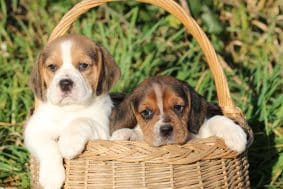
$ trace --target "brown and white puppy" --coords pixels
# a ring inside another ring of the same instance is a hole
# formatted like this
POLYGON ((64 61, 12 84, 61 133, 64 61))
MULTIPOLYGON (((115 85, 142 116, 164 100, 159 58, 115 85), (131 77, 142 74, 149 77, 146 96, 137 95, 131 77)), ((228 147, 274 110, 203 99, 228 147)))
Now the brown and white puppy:
POLYGON ((168 76, 158 76, 152 77, 144 81, 116 107, 113 109, 110 121, 110 130, 112 134, 111 140, 144 140, 151 145, 156 146, 171 144, 183 144, 192 138, 205 138, 211 136, 217 136, 223 138, 228 147, 241 153, 245 148, 247 140, 245 132, 236 124, 233 121, 222 115, 221 109, 216 105, 208 102, 201 96, 192 89, 187 83, 168 76))
POLYGON ((30 85, 37 98, 41 101, 36 110, 27 123, 24 135, 25 144, 32 155, 36 157, 40 164, 39 177, 40 183, 44 189, 59 189, 63 185, 65 174, 62 159, 65 158, 70 159, 81 153, 84 148, 87 141, 94 139, 109 139, 109 119, 113 105, 108 93, 113 84, 117 81, 120 75, 120 70, 110 55, 104 48, 87 38, 79 35, 66 35, 55 40, 49 44, 40 54, 37 61, 34 65, 30 81, 30 85))

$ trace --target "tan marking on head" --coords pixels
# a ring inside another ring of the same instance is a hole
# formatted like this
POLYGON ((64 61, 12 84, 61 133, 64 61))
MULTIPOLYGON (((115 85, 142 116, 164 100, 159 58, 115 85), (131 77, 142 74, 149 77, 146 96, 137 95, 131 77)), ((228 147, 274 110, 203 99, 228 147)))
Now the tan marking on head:
MULTIPOLYGON (((188 134, 187 121, 188 123, 189 106, 187 98, 187 96, 183 96, 177 93, 173 87, 169 85, 168 84, 165 88, 163 96, 165 121, 171 125, 173 126, 173 138, 172 136, 173 142, 171 143, 176 143, 181 144, 185 143, 187 139, 189 132, 188 134), (174 111, 174 107, 175 105, 179 105, 184 107, 182 113, 178 113, 174 111)), ((182 90, 181 87, 180 90, 182 90)))
POLYGON ((159 145, 166 144, 176 143, 181 144, 185 143, 187 141, 188 133, 187 125, 189 109, 187 96, 186 96, 181 83, 174 79, 171 79, 171 77, 166 77, 156 77, 150 78, 141 83, 134 91, 134 93, 143 94, 143 95, 139 97, 140 99, 138 103, 138 110, 135 114, 137 122, 144 134, 144 138, 147 143, 154 145, 158 145, 155 141, 160 141, 159 145), (155 129, 159 129, 164 124, 169 124, 173 126, 172 136, 167 139, 161 138, 160 133, 155 129), (144 109, 149 107, 155 112, 151 120, 144 120, 140 114, 144 109), (182 113, 176 113, 174 110, 174 105, 179 105, 184 106, 182 113))
POLYGON ((83 76, 89 83, 93 89, 93 91, 99 95, 103 93, 107 93, 115 82, 119 79, 120 75, 120 71, 118 67, 110 55, 105 49, 98 45, 94 42, 86 37, 78 35, 66 35, 56 39, 47 45, 39 55, 38 60, 33 69, 30 81, 30 85, 36 95, 42 100, 46 100, 46 91, 55 75, 57 70, 61 68, 65 61, 65 65, 70 65, 72 64, 74 68, 80 71, 83 76), (83 71, 79 69, 81 63, 88 64, 88 68, 83 71), (56 67, 56 71, 51 71, 49 67, 51 64, 56 67), (70 52, 66 54, 64 51, 70 47, 70 52))
POLYGON ((80 72, 84 75, 84 76, 90 83, 93 89, 98 95, 107 93, 115 83, 116 83, 120 76, 120 70, 119 68, 110 54, 106 49, 87 38, 82 36, 73 35, 71 40, 73 41, 72 52, 73 65, 78 69, 80 64, 84 63, 89 65, 89 69, 80 72))
POLYGON ((59 38, 60 39, 55 40, 46 46, 40 53, 33 67, 33 69, 30 78, 29 84, 30 86, 33 90, 35 94, 40 100, 45 101, 46 99, 46 92, 54 76, 55 72, 51 71, 49 67, 50 65, 54 65, 58 71, 59 67, 60 68, 63 63, 62 58, 60 47, 60 43, 61 43, 63 39, 59 38))
POLYGON ((71 39, 73 44, 71 49, 72 59, 72 63, 74 67, 78 70, 89 83, 95 93, 97 89, 99 74, 100 74, 101 60, 99 59, 100 55, 100 52, 96 43, 87 38, 82 36, 74 35, 71 39), (84 64, 88 66, 84 69, 83 70, 81 66, 84 64))

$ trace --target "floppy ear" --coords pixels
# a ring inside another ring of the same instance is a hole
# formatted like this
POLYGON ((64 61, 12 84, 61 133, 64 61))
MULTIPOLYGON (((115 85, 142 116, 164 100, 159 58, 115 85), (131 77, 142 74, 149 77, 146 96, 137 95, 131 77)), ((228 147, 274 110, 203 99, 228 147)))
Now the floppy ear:
POLYGON ((115 93, 111 93, 109 94, 111 99, 114 106, 115 107, 117 107, 120 103, 124 101, 127 94, 122 92, 113 92, 115 93))
POLYGON ((102 94, 107 93, 120 77, 120 70, 118 66, 108 51, 104 48, 98 45, 97 46, 101 54, 99 62, 99 70, 98 83, 96 89, 96 95, 98 96, 102 94))
POLYGON ((126 96, 122 102, 118 105, 112 109, 112 112, 110 118, 110 134, 112 135, 113 132, 119 129, 124 128, 128 128, 132 129, 136 126, 137 122, 134 112, 133 104, 132 99, 130 96, 126 96))
POLYGON ((188 117, 188 129, 191 133, 196 134, 197 134, 202 124, 204 123, 205 119, 209 118, 215 115, 222 115, 222 112, 219 106, 208 102, 190 86, 188 84, 184 83, 184 87, 188 95, 188 100, 190 105, 190 109, 188 117))
POLYGON ((29 86, 32 90, 35 96, 42 101, 46 101, 46 90, 47 86, 46 86, 44 81, 42 77, 42 73, 41 73, 43 61, 42 55, 41 52, 38 56, 36 61, 33 66, 31 74, 29 80, 28 84, 29 86))

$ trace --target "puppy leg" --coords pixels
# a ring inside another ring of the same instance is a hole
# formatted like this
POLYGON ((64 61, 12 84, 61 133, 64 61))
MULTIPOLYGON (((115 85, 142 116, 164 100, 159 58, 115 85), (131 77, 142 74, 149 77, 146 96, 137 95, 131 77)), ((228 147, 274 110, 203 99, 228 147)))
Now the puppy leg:
POLYGON ((230 119, 224 116, 213 116, 213 117, 209 119, 202 125, 198 134, 197 135, 198 138, 204 138, 212 136, 216 136, 224 139, 225 144, 231 149, 240 153, 244 151, 246 147, 247 142, 247 138, 246 134, 242 128, 238 125, 236 124, 230 119))
POLYGON ((133 141, 142 140, 142 136, 140 136, 140 135, 136 130, 127 128, 123 128, 123 129, 116 130, 115 133, 114 131, 110 139, 111 140, 120 140, 133 141))
POLYGON ((39 181, 44 189, 60 189, 64 182, 65 176, 65 172, 62 157, 58 147, 58 145, 54 138, 53 138, 47 133, 38 132, 34 132, 29 130, 25 132, 25 144, 31 153, 36 157, 39 162, 39 181))
POLYGON ((82 119, 77 119, 71 122, 72 123, 61 132, 59 139, 58 144, 63 157, 67 159, 71 159, 75 157, 81 153, 84 149, 87 142, 92 139, 108 139, 108 135, 106 134, 110 131, 103 131, 102 127, 92 120, 88 119, 80 118, 82 119))

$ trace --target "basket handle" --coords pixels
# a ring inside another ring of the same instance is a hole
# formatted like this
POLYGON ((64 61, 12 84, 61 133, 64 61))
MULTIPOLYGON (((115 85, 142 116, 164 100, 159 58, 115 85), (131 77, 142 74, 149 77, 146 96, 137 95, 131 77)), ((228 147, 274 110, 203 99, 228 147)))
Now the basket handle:
MULTIPOLYGON (((189 33, 191 33, 201 47, 211 71, 214 77, 217 93, 219 105, 222 107, 235 107, 231 98, 228 86, 227 81, 222 68, 219 62, 215 51, 210 42, 205 34, 193 18, 186 14, 182 8, 177 3, 172 0, 137 0, 137 1, 151 4, 156 5, 164 9, 169 12, 173 15, 179 20, 183 23, 189 33)), ((83 0, 77 4, 70 10, 65 15, 59 23, 54 29, 49 38, 48 42, 52 41, 52 40, 65 34, 72 24, 78 17, 92 8, 109 2, 118 1, 127 1, 125 0, 83 0)))
MULTIPOLYGON (((184 25, 187 30, 196 40, 200 46, 205 56, 207 62, 214 78, 218 98, 218 102, 222 109, 224 114, 229 117, 236 121, 246 130, 249 135, 249 142, 251 143, 253 139, 253 134, 250 128, 247 124, 241 111, 238 107, 234 106, 233 100, 232 100, 228 86, 227 80, 225 76, 222 68, 219 62, 215 51, 213 47, 205 34, 193 18, 186 13, 180 5, 172 0, 135 0, 143 3, 148 3, 162 8, 170 13, 176 17, 184 25)), ((128 1, 130 0, 83 0, 77 4, 71 9, 66 13, 59 23, 54 29, 51 34, 48 41, 49 42, 65 34, 72 24, 78 17, 92 8, 109 2, 128 1)), ((36 99, 36 104, 38 103, 38 99, 36 99)))

